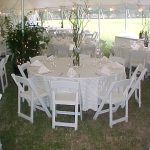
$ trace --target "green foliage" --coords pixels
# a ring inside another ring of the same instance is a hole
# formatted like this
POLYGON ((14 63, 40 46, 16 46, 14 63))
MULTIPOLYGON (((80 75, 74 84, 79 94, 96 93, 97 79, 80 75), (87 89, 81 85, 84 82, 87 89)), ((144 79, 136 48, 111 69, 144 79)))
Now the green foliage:
POLYGON ((44 40, 46 39, 47 44, 49 42, 43 35, 45 29, 43 27, 37 26, 31 26, 25 21, 24 30, 22 30, 21 24, 19 24, 14 27, 12 26, 11 21, 7 18, 6 24, 7 32, 5 39, 6 37, 6 42, 8 46, 8 47, 12 52, 14 55, 14 60, 16 64, 21 64, 29 60, 29 57, 31 57, 35 56, 39 54, 41 49, 40 44, 41 41, 45 42, 44 40))
POLYGON ((97 46, 101 51, 101 55, 104 56, 109 57, 110 53, 111 53, 110 50, 112 46, 111 43, 103 40, 100 40, 97 46))

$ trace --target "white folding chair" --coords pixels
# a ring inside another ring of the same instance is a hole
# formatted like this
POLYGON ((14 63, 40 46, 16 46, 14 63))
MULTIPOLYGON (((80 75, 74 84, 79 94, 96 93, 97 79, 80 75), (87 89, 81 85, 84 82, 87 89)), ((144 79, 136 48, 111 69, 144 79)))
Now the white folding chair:
POLYGON ((30 57, 29 58, 30 62, 32 63, 36 60, 42 61, 47 59, 47 56, 43 55, 45 56, 42 55, 38 55, 40 56, 30 57))
POLYGON ((5 65, 8 61, 9 57, 9 55, 6 55, 5 58, 5 65))
POLYGON ((138 103, 140 108, 141 106, 141 80, 143 80, 145 75, 147 71, 146 67, 145 69, 143 65, 139 64, 136 69, 133 73, 130 79, 131 79, 131 84, 130 82, 131 86, 130 84, 131 90, 130 88, 130 93, 129 97, 131 97, 134 92, 135 94, 135 99, 138 103))
POLYGON ((0 62, 0 77, 2 88, 2 90, 3 94, 8 85, 7 76, 5 65, 6 63, 6 58, 3 58, 0 62))
POLYGON ((51 83, 50 84, 52 92, 52 128, 56 128, 54 127, 57 126, 71 127, 75 128, 76 131, 78 127, 78 116, 79 114, 82 120, 82 109, 80 104, 80 113, 79 110, 79 103, 81 103, 80 99, 79 98, 79 82, 68 80, 56 80, 58 81, 53 80, 49 82, 51 83), (68 115, 72 115, 76 118, 75 119, 73 123, 68 122, 64 122, 56 121, 56 118, 57 114, 68 115), (57 109, 57 105, 70 105, 75 107, 75 111, 61 111, 57 109))
POLYGON ((28 78, 27 74, 25 73, 28 73, 24 71, 27 71, 27 67, 31 64, 30 63, 28 60, 27 62, 20 65, 17 65, 18 68, 20 72, 23 77, 28 78))
POLYGON ((2 94, 0 94, 0 101, 2 97, 2 94))
POLYGON ((100 98, 101 102, 93 118, 94 119, 96 120, 99 114, 100 114, 104 113, 109 112, 109 126, 111 127, 115 124, 124 121, 128 122, 128 94, 130 83, 130 79, 123 79, 125 80, 116 81, 111 84, 109 89, 108 90, 104 95, 103 97, 101 94, 100 98), (125 116, 118 119, 114 119, 113 121, 113 112, 116 111, 116 106, 118 109, 118 106, 125 106, 125 116), (105 109, 104 110, 104 105, 107 104, 109 105, 109 108, 105 109))
POLYGON ((32 123, 33 123, 34 115, 34 111, 36 108, 43 111, 47 114, 48 117, 51 117, 51 115, 48 109, 45 104, 44 100, 46 99, 44 98, 49 96, 49 94, 43 90, 36 89, 36 88, 30 79, 24 78, 26 77, 16 76, 15 74, 11 74, 12 77, 16 84, 18 88, 18 116, 19 116, 31 122, 32 123), (21 109, 21 101, 27 100, 27 102, 30 102, 30 114, 28 115, 22 112, 21 109), (26 88, 27 87, 29 88, 26 88))
MULTIPOLYGON (((7 63, 9 58, 9 55, 6 55, 4 59, 4 63, 5 63, 4 67, 4 71, 6 75, 6 76, 7 77, 6 66, 7 63)), ((8 84, 7 78, 6 77, 6 82, 8 84)), ((8 85, 7 84, 7 86, 8 86, 8 85)))
POLYGON ((131 78, 132 73, 134 72, 133 69, 134 68, 136 68, 139 64, 143 64, 141 65, 145 66, 145 62, 146 54, 145 52, 141 50, 140 52, 140 50, 136 51, 138 50, 133 50, 130 52, 129 65, 130 65, 129 68, 129 77, 131 78))

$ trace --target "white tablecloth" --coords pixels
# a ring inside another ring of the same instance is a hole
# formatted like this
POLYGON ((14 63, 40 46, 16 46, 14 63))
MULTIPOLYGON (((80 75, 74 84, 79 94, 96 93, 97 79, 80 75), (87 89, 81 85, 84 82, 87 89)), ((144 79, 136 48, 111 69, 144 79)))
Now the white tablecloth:
MULTIPOLYGON (((85 58, 80 61, 80 67, 76 67, 73 69, 77 72, 77 76, 71 79, 79 80, 80 84, 82 100, 83 110, 85 111, 89 109, 95 110, 96 112, 98 105, 99 101, 98 100, 100 93, 106 92, 110 85, 113 81, 122 79, 126 78, 125 69, 123 66, 119 67, 115 67, 115 65, 112 65, 112 62, 103 62, 99 60, 101 59, 91 58, 85 58), (108 68, 110 72, 108 73, 111 73, 107 75, 105 74, 100 72, 100 70, 104 67, 108 68)), ((61 77, 65 77, 69 78, 71 77, 68 77, 67 73, 69 69, 72 65, 72 59, 70 58, 55 58, 55 60, 53 61, 44 60, 43 63, 48 69, 49 67, 50 72, 45 74, 41 74, 39 75, 38 71, 39 67, 30 66, 28 67, 28 71, 29 77, 32 77, 34 83, 35 82, 39 88, 46 88, 50 93, 50 88, 48 82, 48 80, 55 79, 57 79, 61 77)))
MULTIPOLYGON (((59 36, 57 37, 53 37, 49 43, 46 51, 43 51, 48 55, 50 54, 55 55, 59 57, 66 57, 70 55, 70 51, 69 48, 72 43, 74 45, 72 38, 73 37, 66 36, 68 37, 63 37, 59 36)), ((96 41, 92 40, 83 40, 80 46, 80 53, 85 54, 92 55, 92 57, 95 53, 96 47, 96 41)))
POLYGON ((116 55, 125 59, 126 63, 126 67, 129 67, 130 63, 130 59, 133 59, 130 57, 134 57, 135 59, 135 56, 138 62, 138 59, 140 63, 140 60, 145 60, 145 63, 146 67, 150 65, 150 47, 146 48, 147 47, 140 48, 137 50, 131 49, 133 48, 125 47, 119 47, 121 48, 117 49, 117 51, 116 55))

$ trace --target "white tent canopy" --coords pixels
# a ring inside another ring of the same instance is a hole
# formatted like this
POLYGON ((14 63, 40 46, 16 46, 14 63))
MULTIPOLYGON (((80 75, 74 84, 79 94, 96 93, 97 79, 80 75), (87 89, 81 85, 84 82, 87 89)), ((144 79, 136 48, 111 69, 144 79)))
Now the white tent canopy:
MULTIPOLYGON (((73 5, 73 3, 77 3, 82 4, 85 2, 91 7, 98 7, 100 5, 102 7, 109 7, 107 8, 123 5, 131 5, 139 7, 140 6, 145 7, 150 6, 150 0, 85 0, 87 1, 83 0, 24 0, 24 8, 27 9, 32 9, 49 8, 54 8, 65 7, 69 7, 73 5)), ((0 8, 1 12, 3 10, 16 9, 20 9, 21 7, 21 0, 0 0, 0 8)))
MULTIPOLYGON (((105 13, 105 8, 108 12, 112 7, 115 10, 121 10, 123 14, 124 15, 121 14, 124 18, 124 28, 126 32, 127 24, 127 12, 129 13, 128 7, 132 12, 133 8, 134 10, 138 10, 141 14, 140 15, 139 14, 140 18, 142 13, 143 14, 145 14, 140 12, 140 9, 145 11, 146 10, 149 18, 150 6, 150 0, 0 0, 0 13, 4 13, 4 14, 8 12, 9 14, 13 14, 13 13, 10 12, 14 10, 15 13, 14 14, 18 16, 20 17, 21 14, 22 25, 22 29, 24 24, 23 21, 24 12, 28 13, 31 10, 42 10, 41 12, 46 9, 53 10, 53 9, 57 11, 60 9, 58 8, 62 8, 61 10, 63 11, 63 8, 69 9, 71 9, 75 2, 76 3, 81 5, 83 4, 84 6, 85 2, 88 6, 90 8, 98 10, 97 12, 96 10, 98 17, 98 24, 99 36, 100 34, 100 14, 103 8, 105 13), (23 4, 22 6, 22 2, 24 2, 23 4)), ((141 17, 146 17, 144 15, 141 17)), ((56 13, 54 10, 54 14, 56 13)), ((120 16, 120 12, 118 13, 120 16)))

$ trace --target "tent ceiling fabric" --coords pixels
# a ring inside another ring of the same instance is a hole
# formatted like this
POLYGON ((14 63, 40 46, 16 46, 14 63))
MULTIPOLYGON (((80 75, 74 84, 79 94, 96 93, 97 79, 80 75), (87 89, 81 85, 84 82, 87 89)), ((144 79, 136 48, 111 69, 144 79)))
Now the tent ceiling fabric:
MULTIPOLYGON (((85 0, 87 1, 83 0, 24 0, 24 7, 25 9, 29 9, 50 8, 58 8, 63 6, 65 7, 69 7, 73 5, 73 3, 78 3, 82 5, 85 1, 89 6, 98 7, 100 5, 102 7, 109 7, 114 6, 127 4, 132 5, 139 6, 145 6, 149 5, 150 7, 150 0, 85 0)), ((0 0, 0 10, 11 9, 20 9, 21 7, 21 0, 0 0)))

